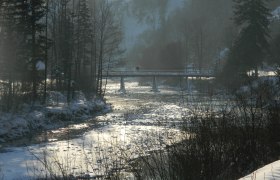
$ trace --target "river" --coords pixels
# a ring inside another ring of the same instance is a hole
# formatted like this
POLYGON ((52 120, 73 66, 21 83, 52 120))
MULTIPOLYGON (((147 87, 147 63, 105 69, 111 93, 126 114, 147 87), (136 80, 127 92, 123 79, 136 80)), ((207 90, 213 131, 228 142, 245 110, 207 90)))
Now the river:
MULTIPOLYGON (((92 121, 99 125, 94 128, 88 128, 86 132, 81 131, 78 136, 61 139, 56 139, 50 136, 46 138, 46 142, 37 144, 29 145, 26 147, 12 147, 6 148, 0 155, 0 179, 30 179, 30 177, 37 177, 54 174, 61 175, 88 176, 103 176, 118 170, 125 166, 130 160, 147 154, 151 151, 161 149, 170 144, 181 140, 182 138, 180 127, 183 124, 182 117, 190 115, 189 103, 193 96, 188 95, 178 88, 164 86, 160 87, 160 92, 155 93, 151 91, 151 86, 139 86, 137 82, 132 81, 126 82, 126 95, 118 91, 120 86, 118 81, 108 81, 105 98, 112 106, 112 111, 104 115, 98 116, 83 123, 69 126, 68 129, 86 129, 92 121)), ((61 133, 62 129, 49 131, 49 134, 61 133)), ((198 101, 196 106, 200 106, 198 101)), ((68 130, 63 127, 63 131, 68 130)), ((194 100, 191 105, 194 106, 194 100)))

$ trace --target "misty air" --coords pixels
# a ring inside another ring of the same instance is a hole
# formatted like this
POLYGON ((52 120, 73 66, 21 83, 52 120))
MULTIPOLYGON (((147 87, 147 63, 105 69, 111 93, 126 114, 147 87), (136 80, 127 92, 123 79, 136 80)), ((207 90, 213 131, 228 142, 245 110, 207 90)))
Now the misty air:
POLYGON ((270 180, 280 179, 280 0, 0 0, 0 180, 80 180, 84 179, 137 180, 270 180))

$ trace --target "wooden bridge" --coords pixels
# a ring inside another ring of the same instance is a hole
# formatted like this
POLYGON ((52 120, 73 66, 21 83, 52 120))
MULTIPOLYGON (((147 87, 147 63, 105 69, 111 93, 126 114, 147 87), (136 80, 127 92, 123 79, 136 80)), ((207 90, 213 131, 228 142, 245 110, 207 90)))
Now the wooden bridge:
POLYGON ((149 70, 129 71, 103 71, 103 76, 107 78, 120 77, 120 91, 125 92, 125 85, 124 78, 129 77, 151 77, 153 78, 152 89, 154 92, 158 92, 158 88, 156 78, 159 77, 173 77, 186 78, 188 81, 188 78, 215 78, 215 74, 213 70, 202 70, 190 69, 192 70, 182 71, 178 71, 174 70, 170 71, 149 70))

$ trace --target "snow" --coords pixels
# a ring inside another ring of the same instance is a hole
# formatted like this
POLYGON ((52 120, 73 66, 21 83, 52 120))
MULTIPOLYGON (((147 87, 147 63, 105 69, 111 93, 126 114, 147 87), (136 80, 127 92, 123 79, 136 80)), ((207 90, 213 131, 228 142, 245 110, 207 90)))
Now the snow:
POLYGON ((63 163, 68 163, 69 167, 74 174, 79 174, 82 172, 86 172, 88 167, 96 166, 95 167, 99 172, 93 172, 90 169, 90 175, 93 176, 104 173, 103 167, 105 162, 112 165, 114 161, 123 158, 125 151, 125 157, 130 159, 139 156, 140 153, 145 153, 145 150, 150 151, 161 148, 163 144, 171 144, 169 137, 176 137, 179 142, 180 139, 179 130, 173 129, 166 129, 154 126, 114 125, 110 125, 93 130, 84 134, 83 138, 62 141, 50 142, 46 144, 35 145, 24 148, 14 148, 6 149, 6 152, 0 154, 0 166, 5 175, 3 179, 15 179, 19 177, 24 180, 38 175, 44 171, 44 168, 40 162, 38 162, 34 155, 42 159, 44 158, 44 153, 48 155, 46 160, 54 166, 50 167, 59 174, 59 169, 56 169, 56 162, 63 163), (157 138, 162 138, 162 144, 158 144, 157 138), (141 148, 139 148, 139 144, 141 144, 141 148))
POLYGON ((68 105, 66 101, 66 97, 62 94, 58 92, 49 92, 48 95, 48 107, 39 106, 33 107, 30 105, 24 104, 21 111, 17 113, 1 113, 0 120, 0 142, 3 142, 15 139, 31 132, 38 129, 49 129, 56 126, 55 122, 62 121, 76 120, 81 119, 90 118, 93 113, 101 111, 105 109, 106 105, 103 101, 99 100, 86 101, 85 96, 81 92, 77 92, 77 97, 73 102, 68 105))
MULTIPOLYGON (((177 93, 174 97, 174 103, 158 101, 149 102, 151 101, 142 100, 144 92, 149 97, 150 95, 154 96, 154 93, 150 91, 151 87, 141 87, 136 83, 125 82, 128 92, 133 90, 137 97, 132 97, 128 94, 124 95, 120 95, 117 91, 119 88, 119 82, 108 84, 108 91, 113 94, 108 102, 114 104, 114 108, 119 110, 95 118, 97 123, 105 125, 87 132, 80 138, 61 141, 54 139, 49 139, 48 143, 44 143, 39 145, 32 145, 27 148, 9 148, 0 154, 0 168, 5 175, 4 179, 15 179, 19 177, 22 179, 28 179, 32 178, 34 174, 42 173, 44 169, 31 153, 35 153, 42 160, 44 153, 48 154, 47 160, 55 166, 55 161, 62 163, 68 162, 72 173, 77 175, 82 172, 88 172, 86 168, 90 167, 88 174, 92 176, 103 174, 106 163, 111 166, 118 161, 125 163, 124 159, 132 159, 143 155, 147 155, 150 151, 164 148, 164 146, 181 140, 180 131, 176 126, 163 126, 171 122, 164 119, 178 119, 183 109, 177 104, 177 93), (139 103, 143 105, 143 110, 139 107, 139 103), (145 110, 150 107, 154 107, 150 110, 145 110), (140 108, 140 112, 134 110, 140 108), (108 120, 112 122, 107 124, 108 120), (94 171, 90 168, 97 169, 94 171)), ((47 108, 48 112, 58 113, 68 109, 78 111, 86 105, 91 104, 92 106, 101 107, 105 105, 103 101, 96 100, 94 103, 85 101, 82 95, 72 104, 67 107, 63 102, 65 100, 61 94, 52 92, 53 100, 50 100, 51 105, 47 108)), ((175 91, 162 89, 161 94, 173 95, 175 91)), ((72 128, 87 127, 86 122, 72 127, 72 128)), ((40 111, 38 110, 32 114, 37 117, 41 117, 40 111)), ((56 129, 51 131, 56 134, 56 129)))
POLYGON ((20 116, 9 114, 5 114, 0 117, 0 123, 1 121, 0 128, 0 139, 3 139, 0 141, 4 141, 3 137, 6 137, 6 139, 13 139, 13 137, 18 137, 28 132, 28 128, 29 124, 32 120, 27 120, 20 116))
POLYGON ((270 91, 277 91, 278 86, 277 86, 279 82, 279 77, 275 76, 270 76, 268 77, 264 76, 260 76, 258 79, 253 81, 250 85, 246 85, 241 87, 238 92, 247 93, 252 93, 250 92, 254 89, 256 89, 260 87, 265 85, 266 86, 271 88, 270 91), (277 88, 272 88, 272 87, 276 87, 277 88))
POLYGON ((273 180, 280 179, 280 160, 278 160, 261 168, 246 176, 242 178, 239 179, 241 180, 273 180))
MULTIPOLYGON (((96 116, 96 122, 99 126, 85 133, 79 138, 62 141, 58 141, 55 139, 48 139, 48 143, 37 145, 33 145, 26 148, 11 148, 0 154, 0 168, 5 174, 5 179, 16 179, 20 173, 22 179, 30 179, 34 173, 34 166, 37 173, 42 173, 44 169, 38 163, 34 158, 33 153, 42 159, 44 154, 48 154, 47 160, 55 166, 57 162, 64 164, 68 162, 71 173, 76 174, 87 171, 89 175, 94 176, 102 174, 107 162, 110 167, 116 162, 120 162, 126 164, 126 160, 132 160, 137 157, 149 155, 150 151, 162 149, 168 145, 181 141, 184 136, 179 129, 182 122, 182 114, 187 115, 190 111, 188 104, 182 106, 181 101, 181 92, 168 87, 161 86, 161 93, 153 93, 150 86, 139 86, 137 82, 126 81, 127 94, 121 94, 118 92, 119 86, 119 82, 109 82, 107 86, 108 103, 111 103, 115 111, 101 116, 96 116), (22 177, 24 175, 29 177, 22 177)), ((73 103, 66 107, 64 96, 56 92, 51 92, 53 99, 49 99, 51 105, 47 107, 48 112, 58 113, 67 110, 71 110, 79 111, 79 105, 82 110, 87 103, 93 106, 100 107, 104 106, 104 102, 96 100, 94 103, 84 101, 83 95, 79 96, 73 103)), ((72 128, 87 127, 86 122, 72 127, 72 128)), ((41 117, 40 111, 38 110, 32 116, 41 117)), ((52 133, 58 133, 60 130, 52 130, 52 133)))
MULTIPOLYGON (((1 156, 0 159, 0 166, 2 171, 6 173, 3 173, 3 179, 18 179, 19 177, 22 179, 28 179, 28 173, 26 170, 26 160, 33 158, 35 158, 27 151, 22 151, 22 148, 13 148, 13 153, 5 153, 5 156, 1 156), (8 164, 8 166, 4 166, 4 162, 6 164, 8 164), (19 168, 14 168, 14 167, 18 167, 19 168)), ((9 150, 10 149, 6 150, 9 151, 9 150)))

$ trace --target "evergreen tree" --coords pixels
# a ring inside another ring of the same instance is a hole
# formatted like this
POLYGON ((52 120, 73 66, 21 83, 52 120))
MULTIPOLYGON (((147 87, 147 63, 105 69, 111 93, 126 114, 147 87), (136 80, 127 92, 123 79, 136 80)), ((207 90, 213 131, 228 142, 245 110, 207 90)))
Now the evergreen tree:
POLYGON ((31 13, 31 15, 29 12, 30 20, 31 32, 30 32, 32 39, 32 57, 31 61, 32 69, 32 88, 33 100, 34 102, 37 98, 37 86, 38 76, 36 67, 37 59, 41 56, 43 56, 44 52, 42 49, 39 49, 40 45, 38 43, 43 36, 39 36, 39 34, 43 31, 45 24, 41 20, 45 15, 45 6, 44 8, 45 2, 42 0, 30 0, 29 9, 31 13))
POLYGON ((280 67, 280 34, 279 34, 272 40, 270 50, 271 54, 271 58, 269 59, 270 63, 275 64, 279 67, 280 67))
POLYGON ((90 77, 90 73, 88 69, 90 64, 90 53, 92 34, 90 14, 90 10, 89 9, 87 0, 79 0, 78 4, 77 25, 77 30, 76 34, 77 42, 77 56, 75 74, 75 78, 78 84, 80 89, 84 91, 86 90, 90 90, 88 87, 88 82, 84 81, 90 77))
POLYGON ((17 68, 17 72, 21 78, 21 82, 23 85, 23 91, 27 91, 26 87, 27 88, 29 88, 29 84, 25 83, 31 79, 27 77, 31 77, 28 73, 28 62, 31 56, 31 45, 30 36, 28 35, 30 30, 28 24, 29 20, 28 16, 28 9, 29 7, 27 1, 11 0, 7 2, 7 4, 9 8, 8 13, 14 24, 11 28, 12 31, 16 32, 17 38, 17 42, 18 46, 16 49, 16 56, 17 60, 15 61, 18 63, 13 65, 17 68))
POLYGON ((59 15, 60 17, 57 24, 54 25, 58 27, 58 32, 56 36, 58 36, 58 44, 59 58, 61 62, 58 63, 61 68, 61 71, 63 71, 64 77, 64 85, 63 90, 67 90, 67 101, 70 102, 71 87, 72 75, 72 70, 73 52, 72 54, 73 48, 73 33, 74 29, 73 16, 71 11, 69 8, 70 0, 62 0, 60 2, 59 15))
POLYGON ((258 76, 258 68, 261 64, 263 60, 264 56, 268 49, 268 42, 267 40, 269 36, 269 20, 270 12, 266 5, 266 0, 234 0, 235 4, 234 19, 235 24, 241 28, 240 33, 235 42, 232 48, 231 55, 229 59, 227 70, 233 69, 235 72, 247 74, 245 73, 250 70, 255 70, 255 76, 258 76))
POLYGON ((45 52, 42 48, 42 41, 43 43, 45 38, 42 34, 44 30, 45 25, 42 19, 45 15, 46 10, 45 5, 45 0, 11 0, 10 3, 14 9, 14 13, 13 17, 15 18, 17 32, 21 35, 21 39, 22 47, 26 47, 22 49, 20 59, 22 61, 27 59, 28 68, 29 72, 29 77, 32 83, 32 101, 37 100, 37 91, 38 75, 36 67, 37 60, 43 56, 45 52))
POLYGON ((15 35, 13 31, 13 19, 11 15, 10 17, 10 11, 12 10, 9 6, 9 4, 5 1, 6 2, 1 2, 1 20, 0 41, 0 74, 0 79, 5 81, 0 84, 4 86, 2 86, 1 90, 4 95, 2 95, 1 100, 2 104, 1 105, 1 110, 6 111, 10 111, 12 106, 12 96, 13 98, 12 89, 12 85, 14 82, 14 74, 15 70, 14 66, 15 62, 15 53, 14 53, 16 46, 16 42, 15 35))

